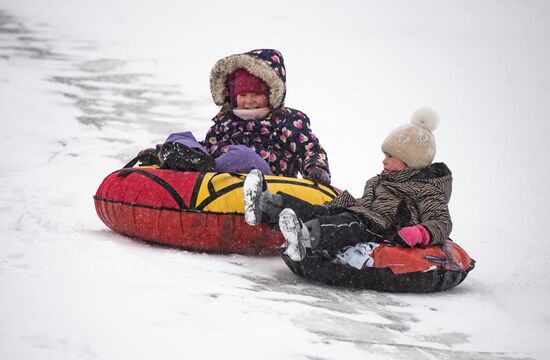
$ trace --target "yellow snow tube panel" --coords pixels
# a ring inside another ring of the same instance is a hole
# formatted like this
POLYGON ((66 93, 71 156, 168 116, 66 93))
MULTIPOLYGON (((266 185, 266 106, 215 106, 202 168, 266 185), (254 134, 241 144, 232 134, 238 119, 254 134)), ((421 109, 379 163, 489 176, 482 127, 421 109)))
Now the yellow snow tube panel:
MULTIPOLYGON (((226 173, 206 173, 200 182, 196 184, 193 202, 196 210, 217 213, 243 213, 244 206, 243 183, 246 175, 226 173)), ((282 192, 293 196, 299 198, 312 204, 319 205, 331 200, 338 195, 339 191, 331 186, 326 186, 314 183, 309 180, 295 178, 276 176, 265 176, 268 188, 273 193, 282 192)))

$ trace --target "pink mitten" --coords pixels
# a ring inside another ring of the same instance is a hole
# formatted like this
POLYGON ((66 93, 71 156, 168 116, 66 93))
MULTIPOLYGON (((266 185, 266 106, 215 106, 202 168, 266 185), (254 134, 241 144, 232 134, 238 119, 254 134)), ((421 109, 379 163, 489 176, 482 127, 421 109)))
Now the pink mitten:
POLYGON ((398 235, 410 246, 412 247, 416 245, 427 245, 430 240, 430 236, 427 230, 423 226, 419 225, 414 226, 406 227, 398 231, 398 235))

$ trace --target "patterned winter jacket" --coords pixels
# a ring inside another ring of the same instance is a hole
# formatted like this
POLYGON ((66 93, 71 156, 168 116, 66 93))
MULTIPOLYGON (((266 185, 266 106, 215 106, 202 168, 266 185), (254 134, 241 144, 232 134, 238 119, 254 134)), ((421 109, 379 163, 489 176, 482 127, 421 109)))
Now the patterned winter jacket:
POLYGON ((365 186, 362 198, 356 200, 349 192, 345 191, 326 205, 332 210, 346 210, 357 214, 364 219, 365 223, 370 225, 372 229, 385 234, 389 239, 398 230, 403 227, 415 225, 423 225, 430 234, 430 245, 440 244, 449 238, 452 228, 452 224, 448 207, 452 189, 452 173, 444 163, 434 163, 426 168, 418 170, 408 170, 400 172, 385 172, 368 180, 365 186))
POLYGON ((314 167, 319 167, 330 173, 327 156, 315 134, 311 131, 309 118, 300 111, 283 106, 286 90, 286 72, 282 55, 277 50, 265 49, 260 49, 241 54, 232 55, 218 61, 212 70, 210 80, 212 96, 217 105, 223 106, 221 110, 213 119, 214 124, 210 127, 202 144, 208 151, 215 158, 226 152, 229 145, 246 145, 256 151, 269 165, 273 174, 294 177, 300 172, 305 178, 314 167), (263 79, 270 89, 269 102, 271 111, 264 119, 256 120, 244 120, 235 115, 232 111, 233 106, 230 102, 227 80, 228 75, 240 68, 244 68, 251 73, 263 79))

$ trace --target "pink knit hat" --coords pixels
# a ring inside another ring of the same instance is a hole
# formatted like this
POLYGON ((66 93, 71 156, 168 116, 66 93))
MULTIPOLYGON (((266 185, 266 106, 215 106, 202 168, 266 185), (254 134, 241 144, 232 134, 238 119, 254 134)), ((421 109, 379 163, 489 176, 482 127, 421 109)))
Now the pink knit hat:
POLYGON ((255 93, 260 94, 269 95, 269 88, 265 82, 260 78, 248 72, 247 70, 241 68, 234 71, 228 78, 229 92, 232 103, 236 99, 237 95, 245 93, 255 93))

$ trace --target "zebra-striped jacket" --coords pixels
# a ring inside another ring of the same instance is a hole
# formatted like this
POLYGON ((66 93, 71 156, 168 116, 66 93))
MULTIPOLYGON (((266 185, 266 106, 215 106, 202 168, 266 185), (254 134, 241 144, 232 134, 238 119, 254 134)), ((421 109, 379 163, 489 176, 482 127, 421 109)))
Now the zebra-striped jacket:
POLYGON ((441 244, 450 236, 452 225, 448 205, 452 190, 452 173, 444 163, 435 163, 423 169, 406 170, 399 172, 384 172, 368 180, 365 186, 362 198, 355 199, 347 190, 325 205, 333 211, 340 211, 345 210, 359 215, 372 230, 385 234, 387 239, 391 239, 400 228, 415 225, 423 225, 430 234, 430 245, 441 244))

